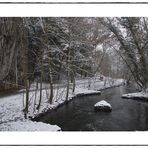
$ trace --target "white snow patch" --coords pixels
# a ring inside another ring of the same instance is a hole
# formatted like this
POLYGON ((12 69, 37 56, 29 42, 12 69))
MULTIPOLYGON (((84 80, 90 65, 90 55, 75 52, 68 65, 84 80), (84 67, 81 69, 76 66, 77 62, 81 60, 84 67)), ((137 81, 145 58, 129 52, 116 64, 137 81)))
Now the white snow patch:
POLYGON ((96 107, 101 107, 99 106, 103 107, 101 106, 106 107, 112 108, 110 104, 104 100, 98 102, 93 106, 96 107))
POLYGON ((45 131, 43 130, 52 131, 56 131, 61 129, 57 126, 43 123, 39 122, 34 122, 29 120, 24 120, 24 116, 23 111, 22 111, 24 107, 23 106, 23 95, 22 93, 11 96, 5 97, 4 97, 0 99, 0 131, 36 131, 45 131))
POLYGON ((56 125, 44 124, 46 123, 38 122, 34 122, 27 120, 23 121, 9 122, 8 122, 0 125, 0 131, 59 131, 62 129, 56 125))
POLYGON ((74 96, 81 95, 82 94, 86 95, 93 94, 98 94, 102 92, 98 91, 92 90, 81 88, 76 87, 76 92, 75 90, 74 96))
POLYGON ((23 112, 22 113, 23 106, 22 99, 22 95, 18 94, 19 95, 15 95, 6 97, 0 99, 0 123, 12 121, 20 120, 24 119, 23 112))
POLYGON ((132 98, 135 98, 148 100, 148 93, 142 92, 138 92, 136 93, 131 93, 122 95, 123 98, 130 98, 128 99, 132 98))

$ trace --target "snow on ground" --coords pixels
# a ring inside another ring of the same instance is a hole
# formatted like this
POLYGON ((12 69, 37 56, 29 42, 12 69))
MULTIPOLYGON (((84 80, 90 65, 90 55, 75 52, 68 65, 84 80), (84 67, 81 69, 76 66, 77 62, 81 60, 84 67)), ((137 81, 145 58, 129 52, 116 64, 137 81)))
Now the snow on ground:
MULTIPOLYGON (((11 96, 0 98, 0 131, 19 131, 23 130, 28 131, 34 131, 38 130, 43 131, 41 130, 52 131, 57 131, 61 129, 58 126, 37 122, 30 121, 29 119, 25 120, 24 119, 24 115, 23 110, 24 106, 23 99, 25 96, 22 91, 19 92, 22 92, 11 96)), ((52 104, 50 104, 48 99, 49 97, 49 90, 47 86, 42 92, 42 101, 39 110, 36 109, 37 105, 38 105, 40 92, 39 90, 35 91, 30 91, 29 98, 30 98, 29 103, 29 111, 28 116, 34 117, 41 113, 43 113, 50 109, 52 110, 53 109, 57 107, 61 104, 65 102, 66 90, 66 89, 65 85, 58 85, 54 86, 54 96, 52 104)), ((93 79, 87 80, 89 79, 81 80, 77 80, 76 83, 75 93, 72 93, 72 88, 70 91, 68 100, 70 100, 74 97, 80 95, 94 94, 98 94, 101 92, 97 90, 100 90, 111 87, 116 86, 123 84, 123 80, 119 79, 119 80, 112 79, 108 79, 104 81, 101 81, 97 78, 93 79)), ((34 90, 33 86, 30 90, 34 90)))
POLYGON ((22 95, 18 94, 20 95, 17 95, 0 98, 0 124, 5 122, 9 122, 13 121, 22 120, 24 117, 22 113, 23 104, 22 101, 22 95))
POLYGON ((13 96, 8 97, 4 97, 0 99, 0 131, 59 131, 60 129, 61 128, 55 125, 46 124, 38 122, 34 122, 29 120, 24 120, 24 117, 22 109, 23 109, 23 105, 22 100, 23 100, 23 96, 22 94, 18 94, 13 96))
POLYGON ((0 125, 0 131, 59 131, 62 129, 56 125, 52 125, 43 123, 41 122, 33 122, 28 120, 24 120, 22 121, 10 122, 4 123, 0 125))
POLYGON ((122 95, 122 98, 133 99, 146 100, 148 100, 148 93, 142 92, 138 92, 136 93, 131 93, 122 95))
MULTIPOLYGON (((23 108, 23 93, 20 93, 15 95, 1 98, 0 101, 0 131, 59 131, 60 129, 58 126, 54 125, 47 124, 43 123, 30 121, 28 118, 28 120, 24 120, 23 108)), ((36 110, 37 105, 39 100, 39 96, 40 94, 38 90, 37 93, 37 98, 36 102, 34 102, 35 100, 34 101, 35 92, 33 91, 30 92, 30 97, 29 116, 35 116, 39 114, 40 113, 46 112, 47 110, 55 108, 66 101, 64 99, 66 94, 65 91, 67 89, 63 88, 59 88, 54 90, 54 94, 53 103, 52 105, 48 103, 48 100, 47 95, 48 91, 47 90, 43 90, 42 93, 42 102, 39 110, 36 110), (34 103, 35 103, 35 107, 34 107, 34 103)), ((74 94, 70 93, 69 98, 69 100, 76 95, 81 94, 79 93, 87 94, 87 90, 85 89, 80 88, 76 88, 76 93, 74 94)), ((89 95, 90 94, 92 93, 96 93, 99 91, 88 90, 89 95)))
POLYGON ((76 87, 74 95, 75 96, 85 95, 86 93, 86 95, 95 94, 100 94, 102 92, 100 91, 91 90, 84 88, 76 87))
POLYGON ((119 86, 125 82, 123 79, 115 79, 107 78, 103 81, 99 82, 99 81, 95 83, 93 83, 91 88, 95 90, 101 90, 113 87, 118 86, 119 86))

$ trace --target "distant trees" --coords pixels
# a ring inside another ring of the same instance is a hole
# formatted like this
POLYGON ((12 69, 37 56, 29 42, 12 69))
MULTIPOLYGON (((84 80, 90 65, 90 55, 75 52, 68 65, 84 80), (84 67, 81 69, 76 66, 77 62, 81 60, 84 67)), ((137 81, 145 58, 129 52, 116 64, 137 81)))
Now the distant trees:
POLYGON ((114 34, 114 35, 117 40, 120 44, 120 50, 118 51, 123 57, 130 72, 135 80, 136 84, 137 83, 145 92, 148 86, 148 65, 147 67, 148 61, 148 36, 148 27, 147 29, 148 23, 148 19, 146 18, 132 18, 126 17, 128 18, 105 18, 100 21, 114 34))

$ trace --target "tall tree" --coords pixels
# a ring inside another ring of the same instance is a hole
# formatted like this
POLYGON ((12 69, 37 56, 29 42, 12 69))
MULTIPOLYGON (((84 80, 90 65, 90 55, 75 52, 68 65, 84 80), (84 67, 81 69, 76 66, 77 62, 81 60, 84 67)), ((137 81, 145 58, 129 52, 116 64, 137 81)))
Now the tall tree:
POLYGON ((128 66, 128 67, 136 82, 145 92, 148 86, 148 79, 147 74, 148 76, 148 70, 147 66, 148 62, 147 58, 148 54, 147 50, 148 46, 148 40, 147 42, 148 36, 147 26, 148 24, 147 19, 143 18, 106 18, 100 21, 111 31, 112 32, 113 32, 117 40, 118 40, 120 44, 120 48, 122 55, 127 58, 126 59, 128 66))

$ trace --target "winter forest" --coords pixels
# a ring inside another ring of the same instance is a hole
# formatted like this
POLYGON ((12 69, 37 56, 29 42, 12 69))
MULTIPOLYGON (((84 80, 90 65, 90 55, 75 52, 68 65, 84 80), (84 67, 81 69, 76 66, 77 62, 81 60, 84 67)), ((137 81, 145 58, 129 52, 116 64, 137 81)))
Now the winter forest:
POLYGON ((89 17, 11 17, 1 17, 0 20, 0 131, 133 131, 140 130, 138 131, 148 130, 148 55, 148 18, 140 17, 89 17))

